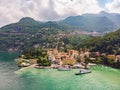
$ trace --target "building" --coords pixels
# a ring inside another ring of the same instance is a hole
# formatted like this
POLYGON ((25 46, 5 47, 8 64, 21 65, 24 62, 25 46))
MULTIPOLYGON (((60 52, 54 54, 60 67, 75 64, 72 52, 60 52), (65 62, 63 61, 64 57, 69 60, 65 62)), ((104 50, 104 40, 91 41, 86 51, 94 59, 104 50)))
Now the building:
POLYGON ((53 64, 56 64, 61 65, 64 60, 64 63, 66 59, 66 61, 69 60, 75 60, 78 56, 79 52, 78 54, 78 51, 74 50, 70 50, 67 52, 58 52, 57 48, 53 49, 49 49, 47 53, 48 55, 48 59, 52 61, 53 64))
POLYGON ((120 62, 120 55, 116 55, 115 62, 120 62))

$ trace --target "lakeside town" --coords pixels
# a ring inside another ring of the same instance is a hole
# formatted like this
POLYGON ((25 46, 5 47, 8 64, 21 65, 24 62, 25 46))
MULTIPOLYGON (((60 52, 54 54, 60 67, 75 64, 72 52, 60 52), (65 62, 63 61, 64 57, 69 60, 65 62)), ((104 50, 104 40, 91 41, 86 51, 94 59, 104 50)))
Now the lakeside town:
MULTIPOLYGON (((39 58, 32 57, 32 58, 29 57, 28 59, 28 53, 26 54, 24 54, 20 55, 18 59, 17 58, 17 62, 18 66, 23 67, 34 66, 32 67, 39 68, 62 68, 60 67, 69 68, 87 68, 88 70, 89 66, 99 64, 105 65, 109 65, 116 64, 118 62, 120 62, 120 55, 110 54, 103 53, 97 52, 90 52, 89 49, 84 49, 84 51, 81 47, 79 51, 77 50, 71 50, 73 49, 66 51, 68 52, 60 51, 56 48, 58 47, 54 48, 48 49, 45 50, 42 50, 40 54, 37 50, 37 53, 31 54, 31 55, 38 54, 38 56, 43 56, 39 58)), ((34 51, 35 50, 31 51, 31 53, 34 51)), ((30 51, 29 53, 30 54, 30 51)))

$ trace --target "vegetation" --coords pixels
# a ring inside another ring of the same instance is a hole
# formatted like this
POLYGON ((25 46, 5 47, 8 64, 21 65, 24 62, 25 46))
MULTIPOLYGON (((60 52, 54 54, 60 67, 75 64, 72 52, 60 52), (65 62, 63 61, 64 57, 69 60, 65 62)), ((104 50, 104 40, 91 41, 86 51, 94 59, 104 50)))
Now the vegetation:
POLYGON ((62 60, 63 65, 72 65, 76 64, 76 60, 72 59, 70 60, 62 60))
POLYGON ((97 52, 104 53, 107 55, 105 56, 93 56, 91 57, 95 58, 95 60, 91 60, 91 61, 88 59, 86 60, 92 62, 99 64, 102 64, 110 66, 117 68, 120 68, 120 64, 119 59, 116 63, 115 61, 115 57, 116 55, 120 55, 120 29, 114 32, 112 32, 103 36, 99 37, 95 37, 85 40, 82 42, 80 42, 78 46, 77 47, 77 48, 81 47, 82 48, 89 48, 91 52, 97 52))
POLYGON ((30 59, 39 58, 39 56, 45 56, 46 55, 45 50, 42 49, 44 48, 39 47, 37 48, 30 48, 23 51, 25 52, 21 53, 24 55, 24 59, 30 59))
MULTIPOLYGON (((24 51, 23 53, 24 57, 22 58, 27 59, 38 59, 37 62, 38 65, 41 66, 50 66, 51 65, 51 61, 48 60, 47 51, 44 49, 40 47, 36 48, 31 48, 30 50, 30 48, 24 51)), ((21 62, 22 61, 18 62, 21 63, 21 62)))
POLYGON ((47 56, 45 55, 46 56, 42 55, 38 57, 38 58, 37 64, 40 66, 51 66, 51 61, 49 61, 47 56))
MULTIPOLYGON (((26 59, 32 59, 36 58, 39 60, 37 61, 39 65, 48 66, 51 64, 46 54, 46 51, 43 50, 43 48, 55 48, 57 45, 58 50, 61 51, 67 51, 70 49, 78 49, 82 48, 86 49, 86 48, 90 49, 90 51, 94 52, 98 51, 102 53, 118 55, 120 55, 120 29, 114 32, 112 32, 103 36, 99 37, 101 36, 92 37, 87 34, 86 35, 82 35, 80 31, 77 31, 81 28, 84 30, 91 31, 93 30, 101 32, 106 30, 109 31, 118 28, 113 20, 110 20, 110 19, 109 15, 113 15, 111 14, 107 15, 109 16, 106 16, 105 12, 99 15, 85 15, 81 16, 69 17, 66 19, 62 21, 58 22, 40 22, 36 21, 33 19, 28 17, 24 18, 22 18, 19 22, 4 26, 5 27, 0 28, 0 50, 15 51, 23 51, 24 57, 26 59), (94 19, 94 23, 93 21, 94 19), (88 24, 89 22, 89 26, 88 24)), ((111 66, 119 67, 120 66, 120 62, 117 62, 115 63, 113 58, 110 58, 102 56, 96 56, 94 61, 93 59, 91 62, 97 63, 104 64, 111 66)), ((90 61, 91 60, 89 58, 85 57, 85 59, 86 63, 90 61)), ((72 64, 71 62, 67 62, 70 60, 67 60, 63 63, 66 64, 72 64)), ((79 57, 77 61, 79 62, 81 61, 79 57)), ((22 61, 18 62, 21 63, 22 63, 22 61)))
POLYGON ((75 28, 86 31, 96 31, 102 33, 104 33, 112 31, 116 29, 120 28, 120 15, 118 14, 108 13, 103 11, 98 14, 87 14, 76 16, 71 16, 59 22, 61 23, 72 27, 75 28))
POLYGON ((48 22, 44 23, 42 22, 38 22, 31 18, 27 18, 29 17, 25 18, 22 18, 19 22, 5 26, 0 29, 0 50, 17 51, 25 50, 25 49, 29 47, 29 48, 42 46, 48 48, 53 48, 57 46, 58 46, 59 50, 66 50, 70 48, 73 48, 73 46, 77 45, 79 42, 87 38, 89 36, 81 35, 77 34, 76 31, 68 30, 68 28, 64 26, 62 26, 55 22, 48 22))
POLYGON ((86 40, 82 42, 78 45, 78 47, 89 48, 90 50, 96 52, 94 51, 98 51, 102 53, 113 54, 120 54, 120 29, 114 32, 112 32, 101 37, 94 37, 86 40))

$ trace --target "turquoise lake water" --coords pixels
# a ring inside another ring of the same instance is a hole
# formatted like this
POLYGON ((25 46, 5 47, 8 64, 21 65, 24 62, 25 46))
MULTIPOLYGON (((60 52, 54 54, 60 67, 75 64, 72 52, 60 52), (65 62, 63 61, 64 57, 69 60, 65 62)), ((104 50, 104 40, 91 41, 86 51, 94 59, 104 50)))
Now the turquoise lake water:
POLYGON ((29 68, 25 68, 19 69, 16 64, 14 60, 16 57, 17 59, 18 54, 16 53, 0 52, 0 90, 120 90, 120 70, 114 69, 109 67, 99 66, 91 67, 92 73, 81 75, 76 76, 74 73, 80 71, 76 69, 74 69, 70 71, 58 71, 55 69, 41 69, 29 68))

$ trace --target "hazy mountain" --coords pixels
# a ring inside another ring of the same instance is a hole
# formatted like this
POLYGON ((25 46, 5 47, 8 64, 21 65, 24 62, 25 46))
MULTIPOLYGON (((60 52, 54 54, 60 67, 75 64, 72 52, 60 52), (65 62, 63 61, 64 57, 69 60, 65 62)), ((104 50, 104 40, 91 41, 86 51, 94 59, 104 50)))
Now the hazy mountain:
POLYGON ((60 21, 59 23, 71 26, 75 28, 77 28, 75 27, 82 29, 80 30, 89 31, 95 31, 103 33, 109 32, 117 29, 120 28, 120 14, 110 13, 108 13, 103 11, 98 14, 85 14, 78 16, 71 16, 65 19, 60 21))
POLYGON ((16 32, 29 33, 36 32, 43 28, 51 28, 64 30, 66 28, 63 26, 61 26, 55 22, 50 22, 52 21, 47 22, 43 22, 37 21, 29 17, 25 17, 21 19, 20 18, 19 22, 7 25, 2 27, 1 30, 1 31, 8 32, 16 32))
POLYGON ((119 28, 120 28, 120 14, 113 13, 109 13, 102 11, 98 14, 85 14, 78 16, 71 16, 66 18, 66 19, 55 22, 50 21, 48 22, 43 22, 37 21, 29 17, 25 17, 20 20, 19 22, 12 24, 7 25, 1 28, 2 30, 15 31, 19 31, 24 30, 24 32, 26 31, 30 31, 34 29, 34 31, 39 30, 37 29, 45 27, 48 28, 46 27, 52 28, 56 28, 66 30, 75 30, 88 31, 92 32, 94 31, 102 33, 105 33, 113 31, 119 28))
MULTIPOLYGON (((10 50, 8 49, 20 50, 28 47, 39 46, 48 46, 53 47, 51 46, 56 46, 56 44, 59 44, 59 46, 63 45, 67 45, 67 44, 75 46, 76 45, 81 41, 81 39, 80 35, 84 33, 84 32, 81 32, 81 31, 94 31, 102 33, 110 32, 117 29, 118 28, 120 28, 120 16, 119 14, 103 12, 103 11, 98 14, 86 14, 79 16, 71 16, 63 20, 56 22, 51 21, 47 22, 43 22, 37 21, 29 17, 25 17, 18 21, 18 22, 7 25, 0 28, 0 50, 10 50), (76 31, 76 30, 80 30, 80 31, 76 31)), ((107 45, 109 44, 104 44, 104 42, 100 44, 102 46, 99 46, 101 51, 102 49, 100 48, 105 47, 105 48, 107 47, 102 45, 107 45)), ((92 44, 89 45, 89 42, 93 42, 88 40, 88 45, 91 46, 93 45, 94 47, 94 44, 90 45, 92 44)), ((105 40, 106 41, 109 39, 103 38, 101 42, 105 40)), ((119 40, 117 35, 117 38, 115 38, 116 42, 119 40)), ((113 38, 116 34, 114 35, 112 35, 111 38, 113 38)), ((85 32, 87 34, 85 35, 89 35, 88 32, 85 32)), ((85 45, 87 45, 83 43, 83 47, 85 45)), ((120 45, 117 43, 117 47, 120 45)), ((101 41, 99 40, 99 37, 97 41, 101 41)), ((93 39, 93 41, 95 40, 97 39, 93 39)), ((110 41, 109 45, 111 43, 110 41)), ((83 36, 82 38, 84 39, 83 36)), ((95 46, 94 49, 95 51, 95 46)), ((96 50, 98 49, 97 47, 96 50)), ((92 46, 91 48, 93 48, 92 46)), ((103 50, 105 50, 104 48, 103 50)), ((86 36, 85 37, 86 39, 86 36)))

